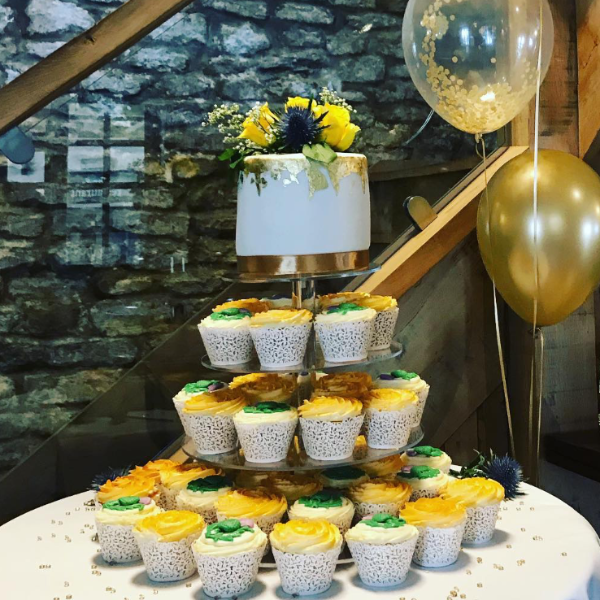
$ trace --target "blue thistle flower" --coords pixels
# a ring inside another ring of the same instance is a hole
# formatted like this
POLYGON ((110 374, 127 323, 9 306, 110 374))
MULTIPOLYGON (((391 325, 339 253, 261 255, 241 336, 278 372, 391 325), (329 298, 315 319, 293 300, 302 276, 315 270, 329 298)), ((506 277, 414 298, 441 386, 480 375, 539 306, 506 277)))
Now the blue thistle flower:
POLYGON ((326 113, 318 117, 315 116, 312 110, 312 100, 306 108, 296 106, 288 107, 286 111, 281 117, 279 125, 282 140, 285 146, 294 152, 300 152, 305 144, 309 145, 317 141, 324 128, 321 123, 326 113))
POLYGON ((496 481, 504 487, 506 498, 511 500, 523 494, 519 489, 520 485, 523 481, 523 475, 521 465, 514 459, 507 455, 503 456, 496 456, 492 454, 490 460, 485 463, 482 470, 488 478, 496 481))
POLYGON ((93 477, 90 483, 90 490, 98 491, 101 486, 109 480, 113 480, 119 477, 127 475, 131 471, 131 466, 126 466, 124 467, 117 467, 119 468, 108 467, 104 470, 97 474, 93 477))

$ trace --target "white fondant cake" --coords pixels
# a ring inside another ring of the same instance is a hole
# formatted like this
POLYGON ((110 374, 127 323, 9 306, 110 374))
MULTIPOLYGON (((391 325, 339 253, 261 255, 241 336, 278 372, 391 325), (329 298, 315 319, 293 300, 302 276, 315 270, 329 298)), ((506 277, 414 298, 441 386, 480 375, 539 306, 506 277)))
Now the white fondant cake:
MULTIPOLYGON (((238 189, 237 252, 241 272, 248 263, 243 257, 300 257, 361 252, 363 261, 370 246, 370 203, 366 156, 339 153, 336 160, 327 165, 308 160, 303 154, 271 155, 259 155, 246 158, 238 189)), ((296 264, 292 259, 289 264, 296 264)))

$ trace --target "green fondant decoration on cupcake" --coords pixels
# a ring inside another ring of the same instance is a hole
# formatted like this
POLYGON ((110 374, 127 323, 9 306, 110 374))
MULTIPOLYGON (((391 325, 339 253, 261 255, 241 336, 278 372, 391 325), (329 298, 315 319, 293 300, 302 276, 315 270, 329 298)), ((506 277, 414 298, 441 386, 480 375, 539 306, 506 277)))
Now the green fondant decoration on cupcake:
POLYGON ((192 492, 199 492, 203 493, 210 492, 214 492, 226 487, 232 487, 233 483, 226 477, 218 475, 213 475, 203 478, 199 478, 188 483, 187 489, 192 492))
POLYGON ((333 480, 346 480, 357 479, 365 476, 366 475, 365 471, 355 467, 349 466, 344 467, 334 468, 325 471, 323 474, 326 478, 333 480))
POLYGON ((251 316, 251 312, 246 309, 240 309, 235 307, 221 310, 222 311, 213 312, 210 317, 213 320, 228 320, 226 321, 240 320, 251 316))
POLYGON ((354 303, 341 303, 340 305, 328 307, 327 312, 330 313, 339 313, 345 315, 350 312, 366 310, 366 308, 358 305, 354 303))
POLYGON ((253 406, 244 407, 243 412, 253 414, 270 414, 289 411, 291 410, 291 407, 284 403, 269 401, 260 402, 253 406))
POLYGON ((439 449, 434 447, 425 445, 426 446, 418 446, 411 449, 418 455, 428 457, 438 457, 442 456, 443 452, 439 449))
POLYGON ((123 497, 116 500, 112 500, 108 501, 103 504, 103 508, 108 510, 122 512, 132 510, 143 510, 146 505, 140 502, 140 498, 136 496, 126 496, 128 497, 123 497))
POLYGON ((410 380, 419 377, 417 373, 405 371, 406 370, 395 370, 391 372, 392 376, 397 379, 410 380))
POLYGON ((211 386, 223 387, 224 384, 220 381, 216 380, 199 380, 199 381, 185 385, 183 389, 187 394, 204 393, 211 390, 208 389, 211 386))
POLYGON ((227 519, 207 526, 206 538, 216 541, 232 542, 237 538, 247 532, 251 532, 254 530, 251 527, 245 526, 237 519, 227 519))
POLYGON ((404 519, 385 513, 379 513, 372 516, 371 518, 362 520, 361 522, 370 527, 387 529, 398 528, 406 525, 406 521, 404 519))
POLYGON ((340 493, 329 491, 321 491, 310 496, 300 497, 299 503, 310 508, 329 508, 340 507, 344 504, 340 493))
POLYGON ((439 476, 440 472, 438 469, 427 466, 414 466, 410 468, 410 471, 403 469, 399 474, 402 478, 411 479, 415 478, 420 480, 432 478, 439 476))

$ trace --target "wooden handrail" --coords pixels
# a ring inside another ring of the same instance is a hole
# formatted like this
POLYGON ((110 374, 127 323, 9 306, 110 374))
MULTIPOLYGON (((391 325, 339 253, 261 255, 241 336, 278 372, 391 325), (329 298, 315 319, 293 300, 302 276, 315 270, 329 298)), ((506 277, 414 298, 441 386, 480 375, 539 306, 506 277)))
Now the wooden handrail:
POLYGON ((78 36, 32 67, 0 90, 0 135, 21 123, 133 45, 192 2, 194 0, 129 0, 91 28, 78 36))
MULTIPOLYGON (((438 215, 437 219, 423 231, 411 238, 392 255, 384 261, 381 270, 368 277, 358 289, 365 292, 389 295, 399 298, 418 282, 430 269, 440 261, 475 228, 479 195, 485 190, 485 174, 481 173, 466 186, 438 215)), ((487 169, 488 179, 510 160, 527 150, 528 146, 510 146, 505 149, 487 169)))

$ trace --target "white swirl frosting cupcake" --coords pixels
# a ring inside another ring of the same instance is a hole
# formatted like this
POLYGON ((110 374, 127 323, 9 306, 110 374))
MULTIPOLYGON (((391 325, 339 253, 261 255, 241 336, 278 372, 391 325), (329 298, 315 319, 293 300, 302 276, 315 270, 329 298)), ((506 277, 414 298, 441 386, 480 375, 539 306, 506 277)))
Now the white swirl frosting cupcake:
POLYGON ((410 500, 413 502, 420 498, 433 498, 441 495, 449 481, 448 475, 436 469, 426 466, 404 466, 397 475, 397 479, 411 486, 412 491, 410 500))
POLYGON ((356 511, 359 516, 364 516, 379 513, 384 513, 397 515, 399 511, 409 499, 411 494, 411 489, 408 484, 398 481, 379 479, 372 479, 364 483, 354 486, 349 489, 349 496, 355 504, 356 511))
POLYGON ((446 453, 439 449, 431 446, 423 445, 414 447, 408 450, 401 455, 404 466, 426 466, 437 469, 443 473, 448 474, 452 463, 451 459, 446 453))
POLYGON ((345 537, 352 555, 356 563, 361 580, 367 585, 375 587, 384 587, 398 585, 406 579, 418 538, 419 533, 416 527, 407 524, 405 520, 385 513, 379 513, 366 517, 346 533, 345 537))
POLYGON ((227 519, 208 526, 193 544, 192 549, 205 594, 211 597, 227 598, 237 596, 249 591, 257 577, 260 562, 267 544, 267 536, 251 519, 227 519))
POLYGON ((180 490, 176 497, 175 504, 177 510, 187 510, 201 515, 208 524, 213 523, 217 521, 216 505, 218 498, 232 490, 233 484, 229 478, 221 475, 211 475, 206 477, 202 477, 189 482, 185 488, 180 490))
POLYGON ((183 414, 183 410, 185 402, 201 394, 212 392, 228 387, 226 383, 216 380, 199 380, 199 381, 187 384, 173 399, 173 403, 184 428, 186 435, 190 436, 183 414))
POLYGON ((342 535, 348 530, 351 524, 355 511, 353 503, 347 498, 343 497, 341 493, 333 490, 327 490, 318 492, 310 496, 304 496, 297 500, 288 510, 288 515, 290 519, 310 520, 308 521, 323 519, 338 527, 342 535))
POLYGON ((230 307, 217 310, 201 321, 198 327, 200 333, 211 363, 215 365, 231 365, 245 363, 251 359, 253 347, 249 327, 252 312, 245 308, 230 307))
POLYGON ((413 425, 417 426, 420 424, 423 414, 430 387, 417 373, 401 370, 395 370, 389 373, 380 374, 374 382, 375 388, 388 388, 411 391, 416 393, 418 397, 417 409, 413 425))
POLYGON ((251 404, 256 404, 259 402, 289 402, 297 388, 296 380, 291 376, 274 373, 250 373, 250 374, 239 376, 234 378, 230 385, 231 389, 238 389, 242 391, 251 404))

